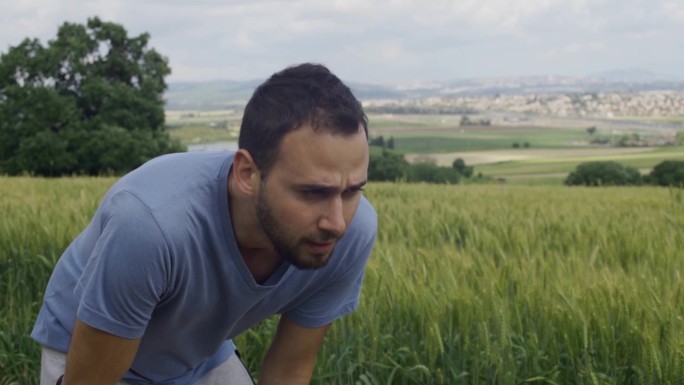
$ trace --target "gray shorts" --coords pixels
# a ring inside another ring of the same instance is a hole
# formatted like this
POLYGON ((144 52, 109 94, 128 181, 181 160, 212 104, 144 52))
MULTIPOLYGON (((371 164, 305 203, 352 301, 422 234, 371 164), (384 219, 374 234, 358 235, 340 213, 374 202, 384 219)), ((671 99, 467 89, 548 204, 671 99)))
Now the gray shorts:
MULTIPOLYGON (((254 385, 254 384, 247 370, 237 355, 233 354, 228 360, 202 377, 195 385, 254 385)), ((41 372, 40 385, 55 385, 60 376, 64 373, 67 354, 43 347, 41 357, 41 372)), ((121 381, 116 385, 129 385, 121 381)))

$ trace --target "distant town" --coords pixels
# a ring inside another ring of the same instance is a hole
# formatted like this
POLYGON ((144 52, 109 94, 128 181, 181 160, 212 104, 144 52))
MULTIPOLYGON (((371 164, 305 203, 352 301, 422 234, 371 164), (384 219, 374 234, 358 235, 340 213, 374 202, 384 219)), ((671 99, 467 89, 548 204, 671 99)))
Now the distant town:
MULTIPOLYGON (((606 119, 626 117, 684 117, 684 82, 677 80, 664 80, 656 78, 644 78, 644 73, 632 74, 627 73, 619 78, 579 78, 555 76, 467 79, 443 82, 420 82, 395 86, 357 83, 350 85, 369 112, 469 114, 503 112, 564 118, 591 118, 606 119)), ((165 96, 168 110, 204 110, 227 109, 242 110, 257 81, 215 81, 213 82, 171 83, 165 96)))
POLYGON ((447 111, 468 113, 497 111, 563 117, 598 118, 633 117, 669 117, 684 116, 684 91, 646 91, 625 93, 619 92, 593 93, 578 94, 574 93, 552 94, 510 94, 434 97, 429 97, 417 100, 413 99, 376 99, 364 101, 364 106, 377 111, 387 110, 387 111, 416 108, 433 109, 437 111, 447 111))

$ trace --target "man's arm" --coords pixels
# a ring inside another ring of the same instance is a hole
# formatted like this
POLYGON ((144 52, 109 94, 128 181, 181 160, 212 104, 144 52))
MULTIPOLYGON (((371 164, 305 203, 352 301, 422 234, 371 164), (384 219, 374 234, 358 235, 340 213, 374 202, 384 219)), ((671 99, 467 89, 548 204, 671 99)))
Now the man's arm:
POLYGON ((115 385, 130 367, 137 351, 141 339, 127 339, 116 336, 97 329, 77 320, 68 353, 63 384, 68 385, 115 385))
POLYGON ((262 364, 258 385, 298 385, 309 384, 312 376, 317 354, 330 324, 317 328, 307 328, 297 325, 285 315, 282 315, 275 336, 262 364))

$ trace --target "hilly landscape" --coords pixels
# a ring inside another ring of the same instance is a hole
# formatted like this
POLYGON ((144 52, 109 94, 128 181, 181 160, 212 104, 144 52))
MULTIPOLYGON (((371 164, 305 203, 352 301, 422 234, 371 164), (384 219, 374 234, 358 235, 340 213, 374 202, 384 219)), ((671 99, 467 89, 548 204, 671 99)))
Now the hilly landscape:
MULTIPOLYGON (((370 120, 371 140, 380 143, 391 139, 392 150, 401 154, 410 163, 430 163, 448 168, 458 158, 475 167, 475 173, 512 183, 538 183, 561 184, 567 175, 580 163, 591 161, 614 161, 636 168, 645 174, 664 159, 684 159, 680 146, 684 138, 684 81, 642 70, 608 71, 585 77, 549 76, 483 78, 435 82, 416 82, 390 85, 384 84, 350 83, 350 87, 362 102, 370 120)), ((261 80, 246 81, 221 81, 194 83, 171 83, 167 94, 167 124, 173 137, 180 140, 192 150, 225 149, 234 148, 245 103, 261 80)))
MULTIPOLYGON (((607 71, 584 77, 575 77, 555 75, 539 76, 478 78, 427 82, 412 82, 396 84, 378 84, 351 82, 348 83, 358 98, 364 101, 373 100, 411 100, 440 97, 543 94, 548 95, 594 93, 626 93, 667 90, 672 91, 684 91, 684 81, 672 76, 662 75, 640 69, 607 71)), ((171 82, 165 95, 167 110, 215 110, 237 108, 242 108, 255 88, 263 79, 251 80, 221 80, 198 82, 171 82)))

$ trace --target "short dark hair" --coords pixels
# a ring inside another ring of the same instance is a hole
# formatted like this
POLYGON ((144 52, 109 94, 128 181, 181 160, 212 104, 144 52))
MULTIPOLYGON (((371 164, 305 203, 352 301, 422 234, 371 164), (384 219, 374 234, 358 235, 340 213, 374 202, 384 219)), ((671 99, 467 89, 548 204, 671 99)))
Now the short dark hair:
POLYGON ((346 85, 324 66, 319 64, 306 63, 287 68, 274 74, 256 89, 245 108, 242 121, 238 143, 239 148, 247 150, 262 173, 267 173, 277 158, 279 145, 286 134, 299 128, 309 122, 314 130, 325 130, 334 134, 351 135, 358 133, 359 124, 363 124, 364 132, 368 138, 368 121, 361 104, 346 85))

